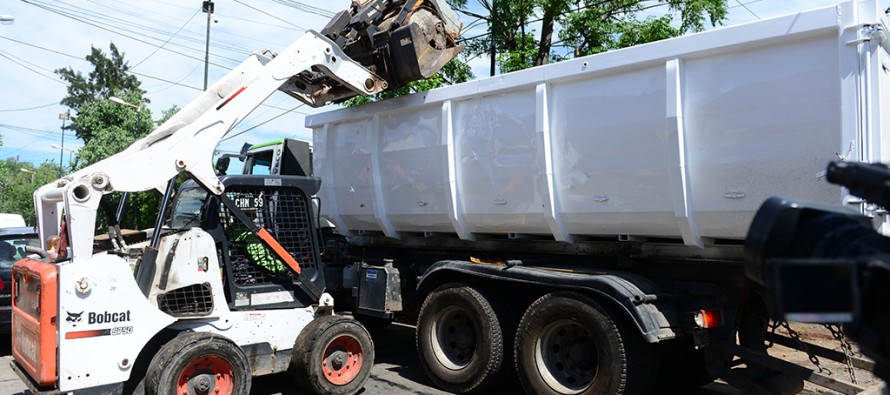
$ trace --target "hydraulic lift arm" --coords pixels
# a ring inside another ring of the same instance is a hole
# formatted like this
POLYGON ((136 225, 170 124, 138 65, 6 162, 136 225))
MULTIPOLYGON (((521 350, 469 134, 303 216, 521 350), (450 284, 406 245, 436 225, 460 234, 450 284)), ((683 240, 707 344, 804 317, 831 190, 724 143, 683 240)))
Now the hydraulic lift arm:
POLYGON ((254 54, 149 135, 136 142, 124 151, 42 187, 34 193, 41 239, 45 243, 46 238, 60 229, 58 209, 65 209, 72 258, 91 256, 97 211, 102 196, 114 192, 132 192, 159 189, 181 172, 185 172, 216 195, 225 192, 211 164, 214 150, 220 140, 277 89, 315 107, 361 95, 370 95, 401 86, 409 82, 431 76, 455 56, 462 47, 455 45, 461 29, 458 19, 444 0, 369 0, 362 2, 354 1, 349 11, 338 13, 321 34, 310 30, 277 56, 267 52, 254 54))

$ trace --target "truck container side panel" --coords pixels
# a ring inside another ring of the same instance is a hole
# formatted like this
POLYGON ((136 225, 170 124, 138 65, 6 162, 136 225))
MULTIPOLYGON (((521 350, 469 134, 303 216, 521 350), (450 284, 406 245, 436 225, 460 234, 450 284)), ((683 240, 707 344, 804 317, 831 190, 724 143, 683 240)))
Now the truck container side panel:
POLYGON ((334 125, 328 133, 328 154, 332 165, 333 181, 329 186, 335 189, 337 199, 336 203, 341 218, 344 223, 339 225, 346 225, 347 229, 380 229, 374 218, 375 201, 372 194, 371 187, 372 179, 370 150, 372 134, 367 132, 369 120, 363 120, 355 122, 334 125))
MULTIPOLYGON (((374 142, 354 125, 378 125, 364 132, 402 135, 411 129, 444 139, 403 152, 400 165, 423 163, 411 183, 415 189, 447 184, 448 192, 427 211, 406 208, 421 205, 412 195, 377 193, 383 199, 358 209, 338 194, 335 207, 323 206, 323 215, 350 214, 345 231, 377 230, 390 218, 387 236, 404 231, 449 229, 464 239, 473 239, 472 233, 527 234, 551 235, 557 240, 571 242, 574 236, 652 236, 682 239, 685 244, 703 246, 703 238, 742 240, 760 203, 774 195, 838 205, 848 203, 846 194, 822 180, 826 163, 838 157, 853 161, 888 161, 890 148, 883 138, 883 117, 890 105, 884 98, 890 65, 883 47, 889 43, 867 27, 884 17, 873 3, 846 3, 794 15, 724 28, 529 69, 351 109, 343 109, 307 117, 307 127, 336 134, 345 129, 350 137, 327 136, 331 141, 374 142), (437 204, 447 202, 450 221, 439 215, 437 204), (445 152, 449 172, 439 171, 439 154, 445 152)), ((358 188, 347 181, 368 170, 365 162, 351 159, 352 148, 328 143, 326 156, 335 158, 317 164, 338 164, 335 192, 358 188)), ((367 178, 396 178, 394 173, 373 174, 367 178)), ((387 161, 395 154, 381 153, 387 161)))
POLYGON ((665 71, 662 63, 639 69, 632 69, 585 79, 564 81, 552 85, 553 112, 551 127, 556 188, 561 192, 564 222, 571 234, 629 234, 663 236, 678 236, 671 199, 670 159, 665 131, 665 71))
POLYGON ((752 219, 751 215, 768 197, 780 195, 790 198, 831 202, 838 201, 838 189, 820 179, 826 163, 835 159, 845 143, 841 141, 840 83, 837 56, 837 32, 828 32, 816 37, 794 40, 686 60, 681 66, 685 83, 684 103, 695 217, 700 230, 711 237, 738 238, 745 235, 752 219))
POLYGON ((547 189, 543 163, 542 136, 535 131, 536 98, 533 84, 522 89, 453 103, 453 107, 459 190, 464 214, 471 231, 482 233, 508 233, 516 229, 522 229, 524 233, 550 233, 544 214, 544 205, 547 189))
POLYGON ((448 213, 451 204, 448 189, 448 169, 447 146, 442 130, 442 112, 440 107, 430 106, 418 111, 382 114, 379 118, 380 160, 380 184, 388 215, 392 225, 403 231, 424 232, 452 232, 453 228, 449 220, 448 213))

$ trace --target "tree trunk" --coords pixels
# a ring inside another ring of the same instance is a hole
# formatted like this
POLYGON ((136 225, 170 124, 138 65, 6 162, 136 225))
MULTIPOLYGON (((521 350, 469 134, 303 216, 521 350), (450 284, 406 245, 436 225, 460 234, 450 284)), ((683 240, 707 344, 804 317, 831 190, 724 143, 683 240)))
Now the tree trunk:
POLYGON ((550 7, 544 7, 544 16, 541 20, 541 42, 538 46, 538 57, 535 61, 535 66, 541 66, 550 62, 550 47, 553 43, 553 34, 554 26, 556 23, 556 17, 560 8, 554 5, 550 7))
POLYGON ((548 9, 544 11, 544 15, 542 19, 542 29, 541 38, 539 46, 537 58, 534 65, 537 66, 547 64, 549 60, 549 55, 552 43, 555 21, 555 9, 548 9))

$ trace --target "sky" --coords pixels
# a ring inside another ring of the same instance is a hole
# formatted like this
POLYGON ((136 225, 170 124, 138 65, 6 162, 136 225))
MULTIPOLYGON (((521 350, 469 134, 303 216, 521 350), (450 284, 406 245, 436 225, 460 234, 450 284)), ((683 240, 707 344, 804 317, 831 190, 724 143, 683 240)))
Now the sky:
MULTIPOLYGON (((203 85, 207 14, 201 12, 202 0, 5 0, 0 5, 0 14, 11 15, 16 19, 12 25, 0 25, 0 74, 2 81, 0 100, 0 133, 3 137, 0 159, 16 157, 21 161, 37 164, 48 161, 68 163, 71 152, 84 145, 69 132, 63 133, 59 116, 68 109, 58 103, 66 94, 66 86, 52 70, 70 67, 87 75, 93 66, 84 59, 93 45, 107 53, 112 41, 125 55, 133 73, 141 80, 154 118, 159 118, 164 110, 174 105, 184 107, 201 92, 203 85), (58 149, 64 140, 65 151, 58 149)), ((349 7, 349 0, 216 0, 214 18, 210 28, 209 86, 252 54, 266 48, 279 53, 308 29, 321 30, 333 14, 349 7)), ((311 140, 311 134, 304 126, 304 115, 332 109, 336 106, 313 109, 282 93, 276 93, 242 122, 216 149, 225 152, 237 152, 245 142, 256 143, 287 137, 311 140)), ((739 24, 831 5, 841 0, 729 0, 729 16, 724 25, 739 24)), ((489 58, 474 58, 470 63, 476 77, 486 77, 489 72, 489 58)), ((485 25, 463 33, 467 37, 485 33, 485 25)), ((880 0, 885 8, 890 0, 880 0)), ((464 16, 466 25, 472 20, 464 16)))

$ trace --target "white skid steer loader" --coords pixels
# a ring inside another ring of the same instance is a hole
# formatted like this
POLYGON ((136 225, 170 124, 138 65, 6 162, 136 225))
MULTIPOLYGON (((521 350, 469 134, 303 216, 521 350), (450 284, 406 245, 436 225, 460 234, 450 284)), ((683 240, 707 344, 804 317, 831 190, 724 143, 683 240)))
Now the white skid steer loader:
POLYGON ((22 259, 13 268, 13 368, 35 394, 63 393, 92 394, 249 394, 252 377, 288 371, 308 390, 320 394, 352 394, 362 389, 375 358, 371 338, 359 322, 333 314, 333 299, 326 294, 313 199, 321 180, 304 176, 217 176, 210 161, 220 139, 277 89, 316 107, 356 96, 374 94, 431 76, 456 55, 461 24, 444 0, 367 0, 336 15, 320 34, 310 30, 281 53, 254 54, 160 127, 124 151, 38 189, 34 195, 42 246, 39 259, 22 259), (124 205, 127 194, 154 189, 164 192, 154 232, 144 249, 128 249, 118 227, 122 210, 108 210, 102 196, 120 192, 124 205), (178 175, 184 173, 201 188, 187 190, 202 202, 192 221, 163 227, 178 175), (99 212, 107 214, 112 248, 94 249, 94 231, 99 212), (127 259, 136 260, 135 271, 127 259), (58 246, 50 248, 57 236, 58 246))

